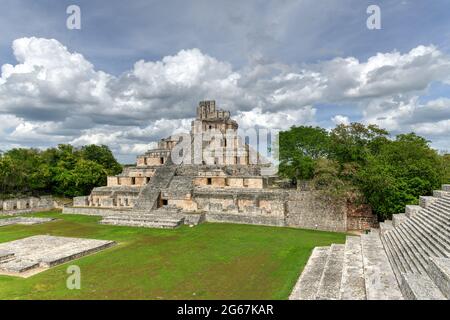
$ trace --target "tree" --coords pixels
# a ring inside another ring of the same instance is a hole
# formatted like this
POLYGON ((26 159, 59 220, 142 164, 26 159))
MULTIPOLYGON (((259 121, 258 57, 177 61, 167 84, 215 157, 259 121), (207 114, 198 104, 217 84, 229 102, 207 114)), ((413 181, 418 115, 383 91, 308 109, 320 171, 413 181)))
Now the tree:
POLYGON ((98 163, 106 169, 109 175, 115 175, 119 174, 122 170, 122 166, 117 162, 112 153, 110 149, 105 145, 98 146, 93 144, 91 145, 83 146, 81 149, 82 156, 84 159, 92 161, 98 163))
POLYGON ((39 150, 35 149, 26 149, 22 148, 20 149, 13 149, 5 153, 4 157, 9 163, 10 170, 9 174, 14 173, 14 180, 9 179, 9 184, 10 192, 40 192, 46 188, 50 178, 48 166, 45 163, 40 156, 39 150))
POLYGON ((315 161, 318 159, 327 155, 329 147, 329 136, 326 130, 318 127, 302 126, 297 127, 293 126, 287 131, 280 132, 279 143, 279 148, 280 164, 279 169, 282 176, 293 179, 295 181, 298 179, 311 179, 314 174, 315 161))
POLYGON ((444 169, 444 177, 443 184, 450 184, 450 154, 445 154, 442 156, 442 160, 444 169))
POLYGON ((396 136, 396 141, 390 141, 383 144, 379 149, 379 153, 368 156, 367 161, 365 166, 361 167, 358 173, 358 185, 364 194, 368 202, 381 219, 390 218, 392 214, 403 212, 405 208, 405 205, 417 203, 419 195, 424 195, 431 194, 433 190, 439 188, 444 178, 444 168, 442 160, 439 156, 436 151, 430 148, 427 141, 413 133, 396 136))
POLYGON ((388 132, 375 125, 370 125, 366 126, 360 123, 352 123, 349 125, 340 124, 331 131, 330 138, 331 142, 330 147, 330 157, 336 160, 341 164, 354 162, 360 165, 365 163, 369 154, 378 152, 381 146, 387 142, 388 132))
POLYGON ((55 192, 62 195, 71 197, 85 195, 90 193, 93 187, 104 185, 106 182, 106 170, 99 164, 93 161, 81 159, 80 158, 72 170, 65 170, 61 167, 57 167, 54 172, 55 192))
POLYGON ((71 197, 90 193, 92 188, 106 184, 106 176, 120 173, 122 167, 115 159, 112 153, 107 146, 98 146, 92 145, 77 149, 67 144, 62 144, 55 148, 50 148, 43 151, 35 149, 13 149, 0 156, 0 195, 38 194, 45 194, 49 193, 71 197))

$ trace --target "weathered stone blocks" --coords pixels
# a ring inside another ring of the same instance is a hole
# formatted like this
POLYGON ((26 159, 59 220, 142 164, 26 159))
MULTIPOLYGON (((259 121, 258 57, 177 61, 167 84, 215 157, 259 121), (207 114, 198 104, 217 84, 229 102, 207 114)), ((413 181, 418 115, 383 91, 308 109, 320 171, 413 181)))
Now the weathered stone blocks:
POLYGON ((48 210, 55 208, 55 203, 51 196, 44 196, 40 198, 33 198, 35 197, 27 198, 23 198, 9 199, 0 201, 0 214, 7 215, 13 215, 17 214, 37 211, 48 210))
POLYGON ((426 208, 432 205, 438 198, 433 197, 429 196, 420 196, 419 199, 420 206, 423 208, 426 208))
POLYGON ((409 218, 411 218, 415 216, 415 215, 419 213, 422 208, 421 206, 415 205, 407 205, 405 209, 405 215, 409 218))
POLYGON ((430 259, 431 263, 429 265, 428 273, 433 280, 447 299, 450 299, 450 259, 446 258, 440 258, 434 257, 430 259))
POLYGON ((401 213, 399 214, 394 214, 392 217, 392 223, 393 227, 397 227, 401 225, 408 217, 405 213, 401 213))
POLYGON ((81 196, 79 197, 74 197, 73 200, 73 205, 76 207, 84 207, 89 205, 89 203, 88 196, 81 196))
POLYGON ((434 190, 433 193, 433 197, 439 198, 450 197, 450 191, 436 190, 434 190))

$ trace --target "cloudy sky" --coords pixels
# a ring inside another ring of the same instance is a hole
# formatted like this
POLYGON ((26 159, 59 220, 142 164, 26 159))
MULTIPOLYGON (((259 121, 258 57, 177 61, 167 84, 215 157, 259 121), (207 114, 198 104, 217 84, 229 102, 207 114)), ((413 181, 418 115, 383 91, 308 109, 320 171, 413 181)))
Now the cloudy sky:
POLYGON ((63 143, 78 145, 93 143, 109 145, 121 162, 130 163, 156 139, 188 129, 199 100, 215 99, 219 106, 231 110, 242 127, 260 126, 281 129, 303 124, 332 128, 335 124, 355 121, 378 124, 396 134, 413 131, 428 138, 437 150, 450 150, 450 0, 395 0, 377 1, 355 0, 292 0, 256 1, 172 0, 166 1, 132 0, 127 1, 113 0, 66 1, 60 0, 0 0, 0 150, 6 150, 17 146, 43 148, 63 143), (66 8, 73 3, 81 8, 81 30, 66 29, 66 8), (381 9, 381 30, 370 30, 366 27, 367 7, 376 3, 381 9))

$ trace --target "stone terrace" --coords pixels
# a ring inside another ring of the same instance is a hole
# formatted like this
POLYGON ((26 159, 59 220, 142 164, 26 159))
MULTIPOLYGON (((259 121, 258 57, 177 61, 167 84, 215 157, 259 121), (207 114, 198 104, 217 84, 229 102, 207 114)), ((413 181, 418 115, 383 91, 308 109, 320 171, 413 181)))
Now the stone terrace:
POLYGON ((348 236, 345 245, 333 245, 329 247, 315 247, 311 256, 290 296, 291 300, 337 299, 346 300, 399 300, 403 299, 432 300, 450 299, 450 185, 443 185, 443 190, 435 191, 433 197, 420 197, 420 206, 407 206, 406 213, 394 215, 393 220, 380 223, 380 229, 372 229, 371 233, 360 236, 348 236))
POLYGON ((12 218, 0 219, 0 227, 4 226, 20 224, 18 225, 29 225, 40 224, 48 222, 55 220, 56 219, 50 218, 45 218, 25 217, 14 217, 16 218, 12 218))
POLYGON ((114 241, 75 238, 48 236, 49 235, 39 235, 0 244, 0 274, 23 276, 29 276, 45 270, 49 268, 81 257, 107 248, 114 245, 114 241))

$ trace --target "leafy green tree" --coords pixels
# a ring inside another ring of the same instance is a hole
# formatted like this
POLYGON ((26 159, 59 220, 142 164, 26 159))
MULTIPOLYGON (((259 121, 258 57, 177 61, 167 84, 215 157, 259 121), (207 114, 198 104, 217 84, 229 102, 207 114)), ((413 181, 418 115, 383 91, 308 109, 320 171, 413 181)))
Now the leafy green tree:
POLYGON ((122 166, 117 162, 112 153, 110 149, 105 145, 98 146, 93 144, 91 145, 83 146, 81 149, 82 156, 84 159, 92 161, 98 163, 106 169, 109 175, 115 175, 119 174, 122 170, 122 166))
POLYGON ((330 147, 330 157, 342 164, 347 163, 355 163, 361 165, 366 162, 368 155, 375 153, 377 153, 383 144, 387 143, 388 132, 375 125, 370 125, 366 126, 360 123, 352 123, 348 125, 340 124, 330 132, 330 138, 331 142, 330 147))
POLYGON ((31 193, 44 191, 50 179, 49 168, 40 156, 39 150, 35 149, 21 149, 13 149, 5 153, 4 158, 9 159, 11 165, 10 167, 14 175, 14 182, 10 182, 11 192, 22 192, 31 193))
POLYGON ((279 141, 279 154, 280 162, 279 171, 282 176, 293 179, 294 181, 302 179, 311 179, 314 174, 315 161, 318 159, 327 155, 329 148, 329 137, 326 130, 318 127, 302 126, 297 127, 293 126, 287 131, 280 132, 279 141))
POLYGON ((106 170, 99 164, 93 161, 81 159, 80 158, 72 170, 66 170, 62 167, 56 167, 54 171, 54 179, 55 193, 71 197, 89 194, 93 187, 104 185, 106 182, 106 170))
POLYGON ((443 183, 446 184, 450 184, 450 154, 444 154, 442 157, 443 164, 444 170, 444 178, 443 183))
POLYGON ((403 212, 407 204, 417 203, 419 195, 424 195, 431 194, 434 189, 439 188, 444 178, 444 169, 442 160, 439 156, 436 151, 430 148, 427 141, 413 133, 397 136, 395 141, 387 142, 380 147, 378 154, 370 155, 367 159, 366 165, 360 168, 358 175, 358 185, 364 194, 368 202, 381 219, 390 218, 392 214, 403 212))
POLYGON ((108 147, 104 146, 87 146, 79 149, 67 144, 62 144, 56 148, 52 148, 42 151, 35 149, 13 149, 0 156, 0 195, 39 194, 49 193, 71 197, 88 193, 95 187, 105 185, 107 175, 115 175, 121 171, 121 166, 115 159, 108 147))

